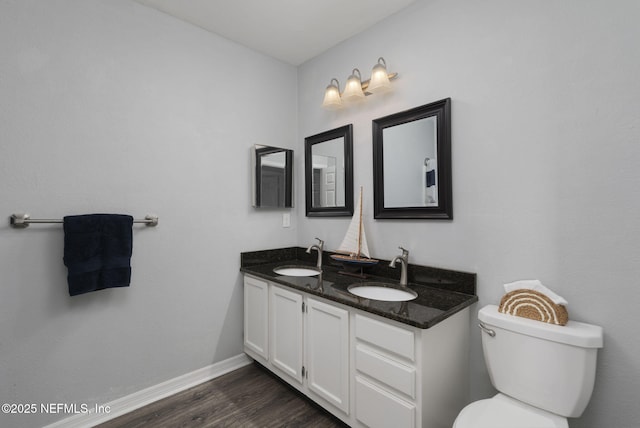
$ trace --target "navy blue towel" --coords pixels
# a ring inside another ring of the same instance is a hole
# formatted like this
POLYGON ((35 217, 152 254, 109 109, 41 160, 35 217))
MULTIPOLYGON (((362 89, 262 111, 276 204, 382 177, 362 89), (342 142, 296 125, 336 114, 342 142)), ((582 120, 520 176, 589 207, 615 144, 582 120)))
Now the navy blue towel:
POLYGON ((431 187, 435 185, 435 181, 436 179, 435 174, 435 170, 431 170, 426 172, 426 185, 427 187, 431 187))
POLYGON ((63 221, 65 235, 64 244, 64 263, 68 269, 68 280, 69 294, 72 296, 112 287, 125 287, 130 285, 131 270, 130 261, 132 253, 132 229, 133 219, 130 215, 110 214, 87 214, 89 215, 66 216, 63 221))

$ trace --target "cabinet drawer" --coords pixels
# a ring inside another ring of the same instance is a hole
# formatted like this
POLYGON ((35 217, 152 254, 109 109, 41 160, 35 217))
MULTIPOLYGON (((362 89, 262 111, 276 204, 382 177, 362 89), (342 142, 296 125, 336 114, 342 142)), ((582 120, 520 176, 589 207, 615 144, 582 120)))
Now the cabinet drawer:
POLYGON ((415 406, 372 384, 357 376, 355 377, 356 384, 356 418, 361 422, 370 427, 374 428, 378 427, 383 428, 393 427, 400 428, 411 428, 415 427, 415 406))
POLYGON ((413 361, 415 360, 414 332, 410 331, 357 314, 355 315, 355 333, 357 338, 377 346, 383 349, 413 361))
POLYGON ((412 398, 415 398, 415 384, 416 372, 415 368, 407 366, 379 354, 361 345, 356 345, 355 366, 358 371, 371 377, 403 393, 412 398))

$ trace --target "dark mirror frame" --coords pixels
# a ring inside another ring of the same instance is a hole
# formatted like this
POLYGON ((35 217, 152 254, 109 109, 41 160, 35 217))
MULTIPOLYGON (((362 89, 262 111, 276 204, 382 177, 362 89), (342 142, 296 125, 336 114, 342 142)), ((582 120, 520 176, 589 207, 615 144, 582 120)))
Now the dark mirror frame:
POLYGON ((263 146, 259 148, 255 148, 254 191, 253 200, 253 206, 257 208, 293 208, 293 150, 267 146, 263 146), (284 186, 284 190, 283 205, 264 205, 262 202, 261 187, 262 189, 262 156, 281 152, 285 153, 284 186))
POLYGON ((447 98, 442 100, 377 119, 372 121, 373 145, 374 205, 374 218, 379 219, 440 219, 449 220, 453 219, 452 200, 451 137, 451 99, 447 98), (384 183, 383 132, 386 128, 434 116, 436 117, 437 127, 437 156, 438 168, 437 173, 438 199, 438 206, 385 207, 384 200, 384 183))
POLYGON ((352 216, 354 208, 353 195, 353 135, 352 124, 343 126, 305 138, 305 185, 306 217, 327 217, 352 216), (345 187, 345 205, 333 207, 313 207, 313 178, 312 149, 313 145, 332 140, 341 137, 344 139, 344 163, 345 167, 344 171, 345 175, 344 179, 345 187))

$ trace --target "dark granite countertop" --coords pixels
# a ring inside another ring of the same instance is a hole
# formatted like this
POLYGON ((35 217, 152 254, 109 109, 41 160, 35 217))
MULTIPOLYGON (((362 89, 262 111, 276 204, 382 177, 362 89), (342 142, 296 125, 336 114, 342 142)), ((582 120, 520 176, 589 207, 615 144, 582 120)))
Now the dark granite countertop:
POLYGON ((283 276, 275 273, 272 269, 285 265, 307 266, 314 267, 317 259, 317 253, 307 254, 304 248, 297 247, 241 253, 241 271, 266 280, 346 305, 409 325, 424 329, 429 328, 452 315, 475 303, 478 299, 475 293, 476 274, 410 264, 408 270, 408 286, 419 295, 416 299, 406 302, 395 302, 379 301, 355 296, 346 290, 350 284, 376 281, 399 284, 400 268, 394 269, 388 267, 389 260, 382 260, 376 265, 365 270, 369 277, 362 279, 338 273, 342 266, 329 257, 332 253, 327 251, 323 252, 323 272, 320 276, 306 277, 283 276))

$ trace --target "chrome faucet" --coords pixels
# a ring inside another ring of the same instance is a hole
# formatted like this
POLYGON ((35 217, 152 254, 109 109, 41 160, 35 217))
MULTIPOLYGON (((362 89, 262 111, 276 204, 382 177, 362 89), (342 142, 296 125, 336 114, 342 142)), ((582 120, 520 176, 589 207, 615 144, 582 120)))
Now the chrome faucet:
POLYGON ((389 267, 394 268, 397 261, 401 261, 401 267, 400 286, 407 286, 408 280, 407 282, 407 277, 408 259, 409 251, 401 247, 398 248, 402 250, 402 255, 396 257, 390 262, 389 267))
POLYGON ((318 241, 318 245, 314 244, 308 247, 306 251, 306 253, 311 254, 311 251, 314 249, 318 252, 317 265, 316 264, 317 269, 321 271, 322 269, 322 258, 324 241, 316 237, 315 239, 318 241))

